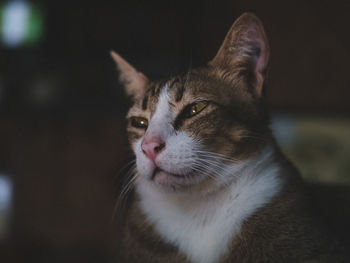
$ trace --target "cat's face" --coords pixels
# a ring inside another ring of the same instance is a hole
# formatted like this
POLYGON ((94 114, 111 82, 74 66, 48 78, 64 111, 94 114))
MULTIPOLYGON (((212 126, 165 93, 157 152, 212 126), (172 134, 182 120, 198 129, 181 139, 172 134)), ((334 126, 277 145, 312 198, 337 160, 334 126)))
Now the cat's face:
POLYGON ((133 98, 134 103, 127 115, 129 140, 136 157, 137 172, 141 180, 160 186, 165 189, 177 190, 209 185, 219 185, 228 181, 233 167, 237 166, 244 160, 255 154, 264 146, 268 134, 266 113, 261 98, 263 78, 268 56, 268 48, 262 26, 255 16, 248 14, 238 20, 231 29, 216 57, 205 67, 193 70, 181 75, 160 83, 149 82, 143 74, 138 72, 116 54, 112 54, 121 72, 121 78, 125 82, 127 91, 133 98), (237 41, 235 34, 242 38, 242 30, 249 35, 244 35, 247 46, 241 46, 248 53, 244 54, 239 49, 242 43, 236 45, 237 50, 231 50, 231 60, 228 55, 222 54, 237 41))

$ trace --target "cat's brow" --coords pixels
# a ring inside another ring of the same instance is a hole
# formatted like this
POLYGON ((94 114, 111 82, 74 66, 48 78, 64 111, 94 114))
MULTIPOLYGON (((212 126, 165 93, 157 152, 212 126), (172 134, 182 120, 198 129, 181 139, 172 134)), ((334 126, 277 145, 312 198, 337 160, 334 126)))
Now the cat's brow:
POLYGON ((142 109, 145 110, 147 109, 149 96, 147 93, 143 99, 142 104, 142 109))
POLYGON ((190 77, 190 76, 192 73, 190 69, 186 74, 185 78, 185 82, 181 85, 178 87, 175 98, 175 101, 178 102, 182 99, 184 93, 187 85, 189 81, 190 77))
POLYGON ((157 83, 154 88, 154 90, 152 90, 152 96, 154 96, 158 97, 163 88, 164 88, 165 84, 164 82, 160 82, 162 83, 157 83))
POLYGON ((169 85, 170 90, 171 89, 171 87, 172 89, 175 84, 180 82, 180 79, 177 77, 173 79, 169 85))
POLYGON ((174 88, 175 86, 176 90, 175 99, 175 102, 179 102, 182 99, 185 88, 185 84, 183 84, 183 82, 180 77, 177 77, 173 79, 169 86, 169 88, 174 88), (180 84, 176 86, 175 84, 177 84, 180 83, 180 84))
POLYGON ((182 99, 185 89, 185 85, 180 85, 178 89, 177 90, 175 97, 175 101, 178 102, 182 99))

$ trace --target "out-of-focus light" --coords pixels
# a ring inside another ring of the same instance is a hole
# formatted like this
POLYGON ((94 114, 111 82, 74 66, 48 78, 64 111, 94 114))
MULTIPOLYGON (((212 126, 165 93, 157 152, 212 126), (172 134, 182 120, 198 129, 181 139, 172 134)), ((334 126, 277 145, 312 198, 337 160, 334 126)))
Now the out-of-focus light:
POLYGON ((9 2, 0 7, 0 26, 1 38, 4 45, 10 48, 15 48, 22 45, 27 44, 35 44, 40 38, 42 34, 43 24, 43 19, 42 14, 38 8, 33 4, 28 3, 24 0, 13 0, 9 2))
POLYGON ((272 114, 271 128, 276 139, 280 145, 289 145, 293 143, 294 143, 296 135, 296 124, 294 120, 291 116, 284 114, 272 114))
POLYGON ((0 105, 4 99, 4 87, 3 82, 1 76, 0 79, 0 105))
POLYGON ((4 7, 3 12, 2 36, 4 44, 10 47, 15 47, 21 44, 24 40, 26 36, 28 29, 28 22, 30 13, 30 9, 28 3, 23 1, 18 0, 10 2, 4 7))
POLYGON ((8 228, 11 210, 12 208, 12 201, 13 189, 12 182, 9 177, 9 176, 2 174, 0 174, 0 239, 3 239, 7 234, 9 229, 8 228))
POLYGON ((4 175, 5 174, 0 174, 0 213, 8 211, 10 209, 12 200, 12 183, 8 176, 4 175))

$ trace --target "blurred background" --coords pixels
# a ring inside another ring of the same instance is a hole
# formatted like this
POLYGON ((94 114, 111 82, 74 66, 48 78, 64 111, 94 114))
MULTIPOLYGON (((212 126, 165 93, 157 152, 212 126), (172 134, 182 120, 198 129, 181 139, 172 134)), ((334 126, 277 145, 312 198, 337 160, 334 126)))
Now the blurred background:
POLYGON ((328 1, 232 0, 228 1, 208 0, 147 1, 67 0, 0 0, 0 262, 110 262, 118 229, 111 230, 111 219, 115 202, 126 168, 120 172, 125 163, 132 158, 124 131, 124 116, 128 105, 118 81, 115 66, 108 53, 112 48, 152 79, 159 79, 186 70, 190 63, 194 66, 203 64, 214 56, 235 18, 245 11, 254 11, 264 23, 272 51, 267 96, 272 112, 272 127, 283 150, 300 170, 312 189, 330 223, 335 223, 343 236, 349 236, 350 174, 350 99, 349 76, 350 46, 349 21, 350 1, 328 1))

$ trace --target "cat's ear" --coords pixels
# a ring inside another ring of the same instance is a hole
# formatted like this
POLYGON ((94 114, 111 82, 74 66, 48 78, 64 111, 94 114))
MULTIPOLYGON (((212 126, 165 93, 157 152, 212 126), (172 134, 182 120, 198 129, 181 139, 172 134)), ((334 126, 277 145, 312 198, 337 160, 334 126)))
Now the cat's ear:
POLYGON ((265 76, 269 58, 269 46, 265 32, 262 23, 258 17, 251 13, 244 13, 234 22, 226 36, 222 45, 213 60, 209 62, 210 65, 221 68, 228 73, 233 72, 242 71, 254 76, 253 84, 255 95, 259 97, 262 95, 265 76))
POLYGON ((143 73, 139 72, 125 60, 118 54, 116 52, 112 51, 111 50, 110 54, 117 66, 117 68, 119 72, 119 78, 121 82, 124 86, 127 94, 135 99, 136 99, 142 96, 147 87, 148 79, 143 73))

